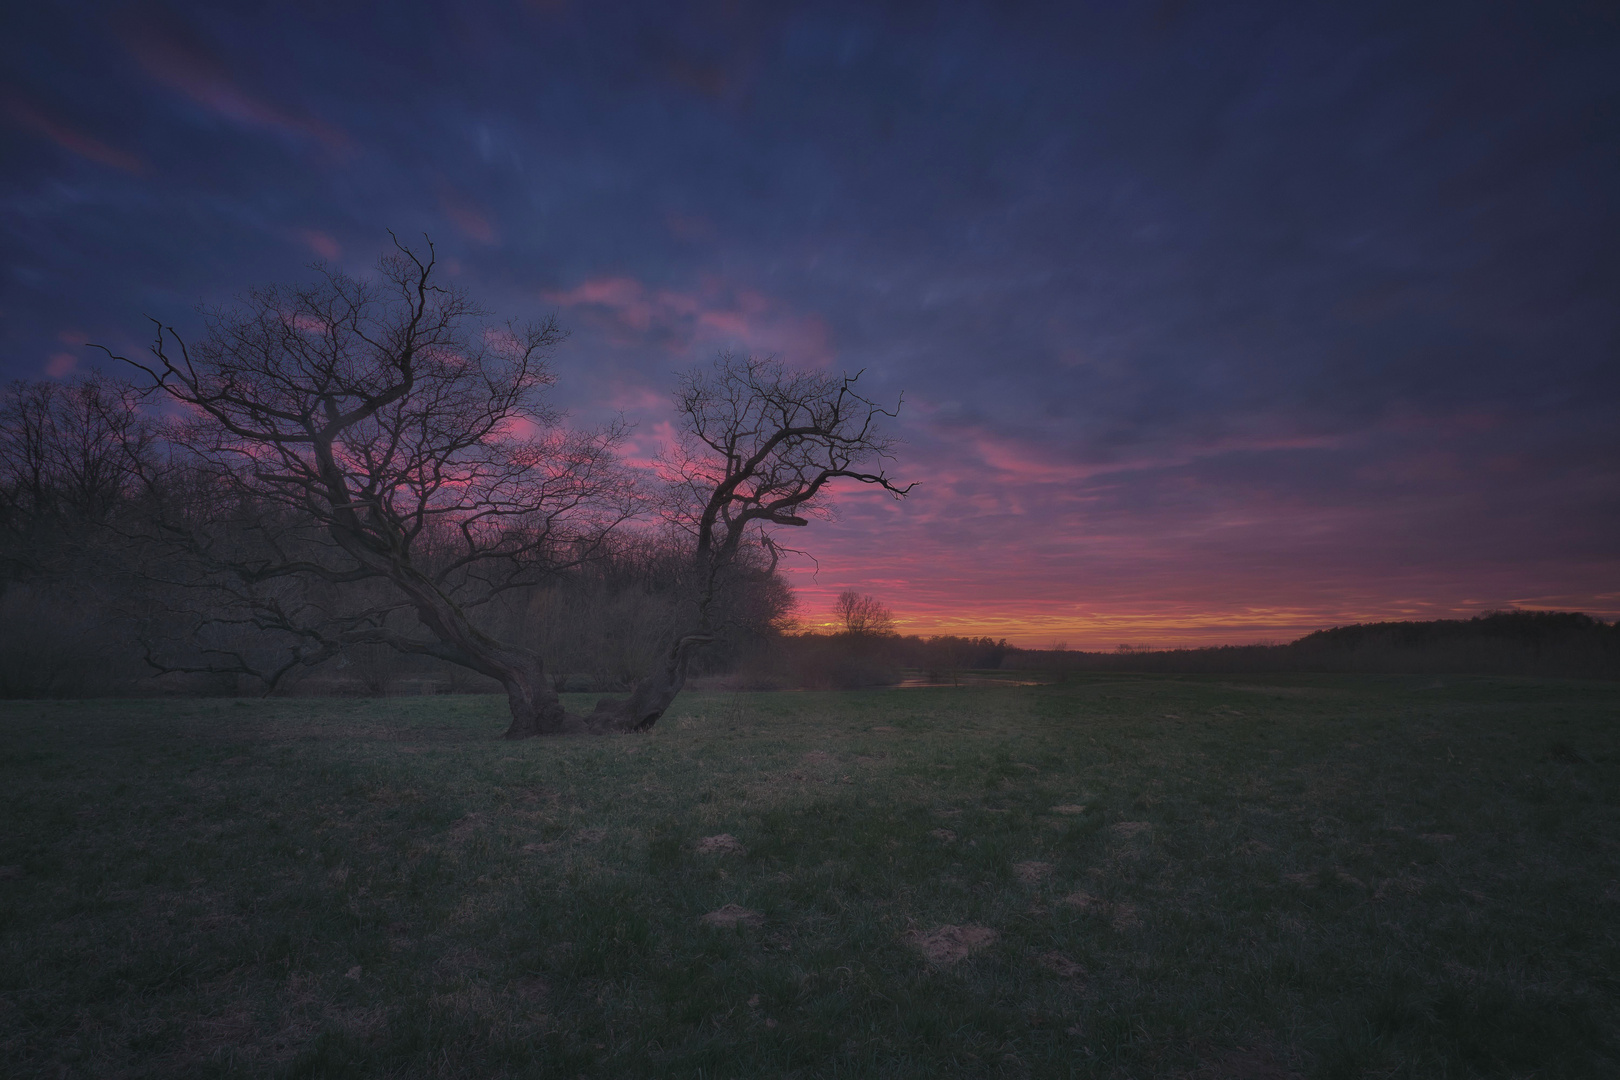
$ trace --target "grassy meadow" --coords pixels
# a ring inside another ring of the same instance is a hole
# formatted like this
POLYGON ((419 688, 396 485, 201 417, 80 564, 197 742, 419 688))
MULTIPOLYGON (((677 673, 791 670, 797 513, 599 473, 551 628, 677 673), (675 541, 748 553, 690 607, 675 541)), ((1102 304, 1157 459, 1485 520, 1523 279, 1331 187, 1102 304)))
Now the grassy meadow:
POLYGON ((1612 1077, 1620 1064, 1620 684, 1413 676, 1087 676, 1060 684, 777 694, 688 694, 648 736, 503 743, 503 703, 488 697, 11 702, 0 707, 0 1072, 13 1077, 1185 1077, 1612 1077))

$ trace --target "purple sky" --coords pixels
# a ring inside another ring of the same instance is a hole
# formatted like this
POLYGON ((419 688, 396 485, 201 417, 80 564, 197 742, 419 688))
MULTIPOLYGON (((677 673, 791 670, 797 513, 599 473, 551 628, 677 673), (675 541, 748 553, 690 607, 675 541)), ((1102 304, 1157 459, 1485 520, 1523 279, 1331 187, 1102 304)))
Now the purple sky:
POLYGON ((990 633, 1034 646, 1277 640, 1343 621, 1462 615, 1515 604, 1620 616, 1620 30, 1614 4, 1056 4, 86 4, 9 4, 0 31, 0 363, 9 377, 61 377, 93 363, 85 340, 138 350, 150 315, 195 329, 194 308, 268 281, 297 280, 316 256, 363 273, 396 232, 432 235, 456 278, 504 317, 558 313, 573 337, 557 356, 558 398, 584 421, 622 410, 647 454, 667 430, 673 373, 729 348, 862 377, 874 397, 905 395, 897 476, 923 482, 904 504, 858 494, 794 539, 818 558, 792 571, 809 622, 846 586, 879 595, 909 631, 990 633))

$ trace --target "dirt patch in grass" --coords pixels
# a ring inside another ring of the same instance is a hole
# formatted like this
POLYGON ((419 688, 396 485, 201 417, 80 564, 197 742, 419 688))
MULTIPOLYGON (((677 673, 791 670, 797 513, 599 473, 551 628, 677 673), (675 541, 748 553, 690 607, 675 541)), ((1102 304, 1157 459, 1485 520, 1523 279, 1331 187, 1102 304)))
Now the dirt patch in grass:
POLYGON ((969 924, 964 926, 948 925, 929 931, 912 931, 906 935, 907 941, 931 962, 943 966, 953 964, 993 944, 999 936, 995 930, 982 926, 969 924))
POLYGON ((943 843, 948 843, 953 842, 956 838, 956 833, 948 829, 940 828, 929 831, 931 836, 943 843))
POLYGON ((764 914, 733 904, 727 904, 721 908, 703 915, 700 920, 704 924, 717 927, 754 926, 762 925, 764 921, 764 914))
POLYGON ((1308 889, 1336 886, 1362 890, 1366 885, 1360 880, 1339 868, 1325 868, 1320 870, 1308 872, 1284 874, 1282 878, 1287 883, 1308 889))
POLYGON ((1062 898, 1060 902, 1069 906, 1106 917, 1115 931, 1125 932, 1141 926, 1141 919, 1135 906, 1127 903, 1106 901, 1083 891, 1078 891, 1062 898))
POLYGON ((1137 928, 1141 926, 1142 921, 1137 909, 1134 905, 1123 903, 1116 903, 1111 905, 1109 914, 1110 924, 1114 930, 1123 933, 1137 928))
POLYGON ((1084 804, 1062 804, 1050 807, 1050 812, 1058 814, 1071 816, 1084 814, 1087 808, 1084 804))
POLYGON ((1129 839, 1143 835, 1151 831, 1152 827, 1150 823, 1137 821, 1127 821, 1116 823, 1109 827, 1111 832, 1118 837, 1129 839))
POLYGON ((730 834, 723 833, 717 835, 701 838, 695 847, 699 854, 712 855, 746 855, 747 849, 739 840, 730 834))
POLYGON ((1034 885, 1051 875, 1054 868, 1052 863, 1031 860, 1014 864, 1013 871, 1017 880, 1026 885, 1034 885))
POLYGON ((1082 965, 1064 954, 1054 951, 1050 951, 1039 955, 1035 959, 1036 963, 1043 968, 1065 978, 1077 978, 1085 974, 1085 969, 1082 965))

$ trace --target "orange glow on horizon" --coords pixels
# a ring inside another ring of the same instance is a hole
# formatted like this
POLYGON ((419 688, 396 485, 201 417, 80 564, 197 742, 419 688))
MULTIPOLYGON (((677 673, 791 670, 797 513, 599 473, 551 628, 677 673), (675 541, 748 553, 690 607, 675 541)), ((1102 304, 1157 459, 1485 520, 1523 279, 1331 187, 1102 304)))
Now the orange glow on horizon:
MULTIPOLYGON (((1359 623, 1471 618, 1495 609, 1580 611, 1611 622, 1620 617, 1620 593, 1524 595, 1495 600, 1482 596, 1432 599, 1364 598, 1362 603, 1336 603, 1324 596, 1320 605, 1218 605, 1196 596, 1181 600, 1150 596, 1102 598, 1091 604, 1066 603, 1056 599, 1032 602, 1028 598, 969 596, 953 605, 935 603, 902 585, 875 583, 872 587, 848 586, 873 595, 892 609, 898 634, 1003 639, 1013 646, 1043 650, 1061 644, 1076 651, 1111 651, 1123 644, 1160 649, 1291 642, 1315 631, 1359 623)), ((797 623, 806 630, 829 633, 837 629, 829 613, 840 587, 789 571, 798 606, 797 623)))

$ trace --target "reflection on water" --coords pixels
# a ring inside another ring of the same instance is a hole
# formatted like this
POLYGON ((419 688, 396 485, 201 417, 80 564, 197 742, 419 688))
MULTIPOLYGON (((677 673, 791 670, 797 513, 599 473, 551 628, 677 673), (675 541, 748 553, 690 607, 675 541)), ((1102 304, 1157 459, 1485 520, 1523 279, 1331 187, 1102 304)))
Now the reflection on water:
POLYGON ((955 677, 946 677, 926 675, 913 675, 902 678, 899 682, 891 684, 891 688, 935 688, 961 686, 1034 686, 1043 684, 1042 680, 1034 679, 1020 679, 971 673, 966 673, 955 677))

